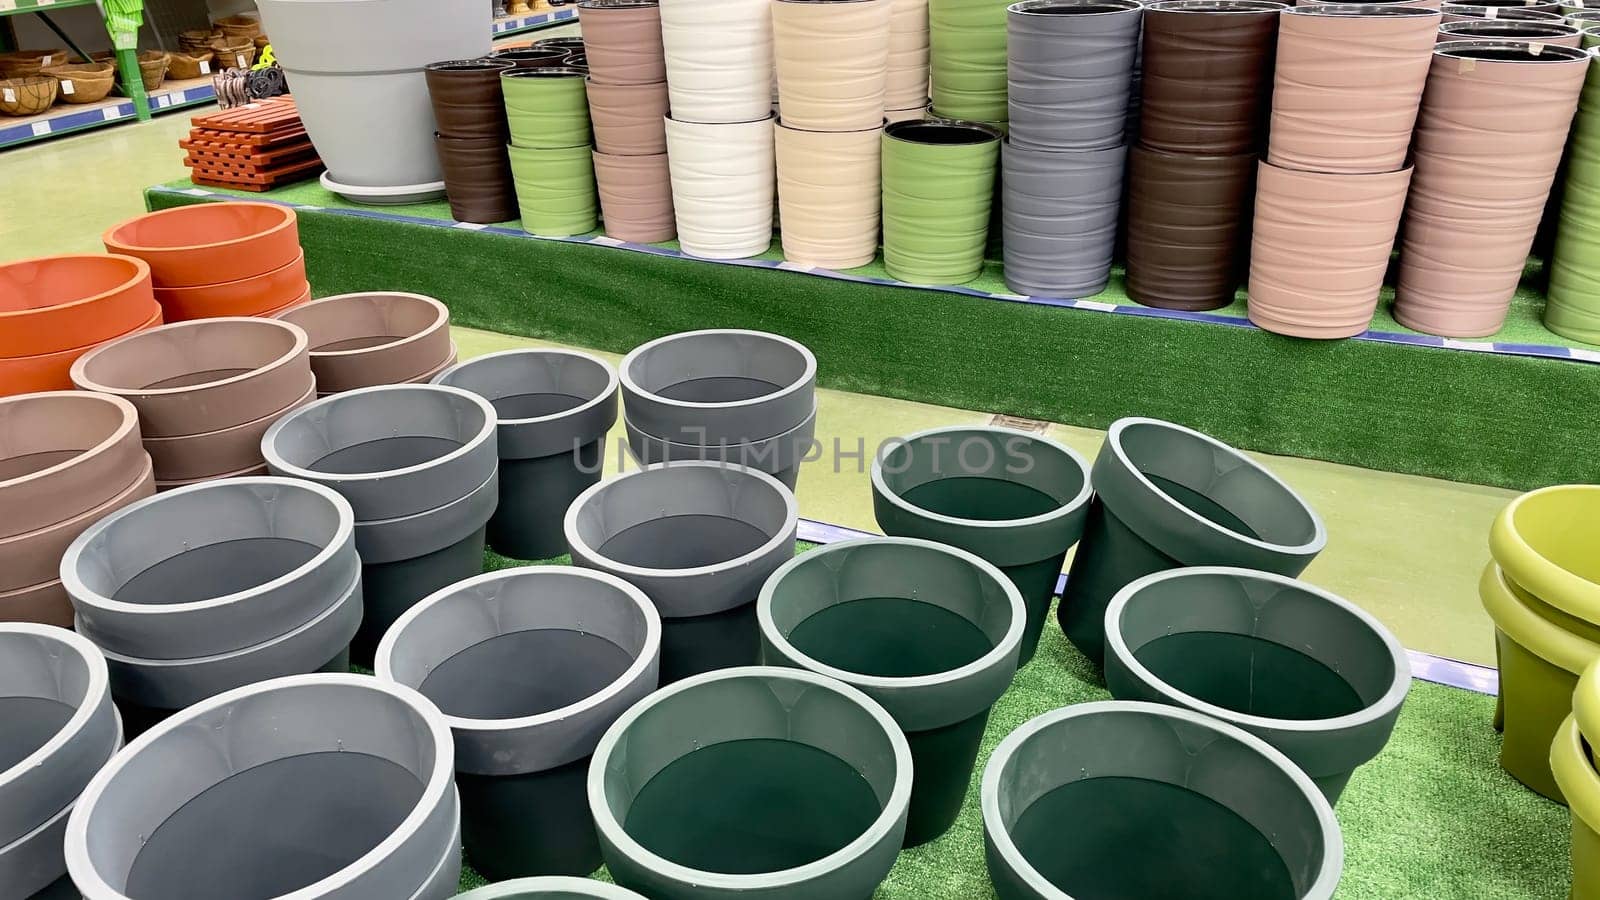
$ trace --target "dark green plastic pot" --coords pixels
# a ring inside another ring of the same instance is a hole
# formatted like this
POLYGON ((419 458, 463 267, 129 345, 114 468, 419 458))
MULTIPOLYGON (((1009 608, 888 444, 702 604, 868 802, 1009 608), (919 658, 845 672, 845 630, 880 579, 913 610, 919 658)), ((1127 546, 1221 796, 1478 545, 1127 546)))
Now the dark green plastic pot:
MULTIPOLYGON (((995 192, 1001 135, 996 129, 978 122, 938 119, 892 123, 886 127, 883 140, 883 219, 885 267, 892 278, 911 283, 958 284, 974 280, 982 270, 991 209, 995 192)), ((1002 30, 1003 39, 1004 5, 998 5, 1002 30)))
POLYGON ((520 879, 488 885, 457 896, 455 900, 645 900, 634 892, 606 883, 588 879, 560 876, 520 879))
POLYGON ((928 541, 905 538, 870 538, 836 543, 800 555, 777 570, 762 588, 757 611, 764 663, 799 667, 850 684, 882 704, 906 735, 914 763, 914 780, 905 837, 905 846, 921 845, 946 833, 960 812, 992 705, 1011 686, 1027 617, 1021 594, 999 570, 972 553, 928 541))
POLYGON ((967 550, 999 568, 1020 591, 1028 614, 1017 665, 1025 665, 1034 655, 1068 549, 1081 537, 1091 494, 1088 463, 1074 451, 1044 437, 1006 428, 958 426, 927 430, 897 440, 874 460, 870 473, 876 521, 885 534, 929 540, 967 550))
POLYGON ((1165 421, 1133 417, 1113 422, 1093 466, 1091 480, 1096 493, 1056 616, 1066 635, 1095 665, 1103 665, 1105 611, 1114 595, 1131 582, 1148 574, 1178 567, 1210 565, 1235 566, 1297 576, 1325 546, 1327 535, 1321 519, 1287 484, 1241 452, 1199 432, 1165 421))
POLYGON ((554 149, 589 146, 591 131, 584 72, 570 65, 509 70, 500 76, 512 146, 520 148, 554 149))

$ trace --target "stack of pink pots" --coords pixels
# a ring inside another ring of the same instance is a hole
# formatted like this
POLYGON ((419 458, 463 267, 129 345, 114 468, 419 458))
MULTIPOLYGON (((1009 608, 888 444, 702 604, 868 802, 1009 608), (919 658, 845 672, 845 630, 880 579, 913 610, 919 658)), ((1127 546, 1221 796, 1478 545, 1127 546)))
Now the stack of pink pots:
POLYGON ((668 88, 658 0, 585 0, 578 5, 589 72, 586 89, 596 148, 593 159, 605 233, 618 240, 649 243, 672 240, 676 235, 664 122, 668 112, 668 88))
POLYGON ((448 308, 436 299, 418 294, 398 292, 361 292, 324 298, 283 313, 279 318, 303 329, 308 336, 310 365, 316 379, 317 397, 373 386, 404 383, 426 383, 456 362, 456 348, 450 337, 448 308))

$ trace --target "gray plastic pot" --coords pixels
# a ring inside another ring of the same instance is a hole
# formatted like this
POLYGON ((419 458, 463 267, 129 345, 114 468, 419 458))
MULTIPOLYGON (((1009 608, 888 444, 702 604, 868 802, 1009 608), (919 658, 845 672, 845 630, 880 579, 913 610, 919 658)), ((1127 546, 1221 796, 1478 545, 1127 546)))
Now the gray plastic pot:
POLYGON ((1067 553, 1082 535, 1091 494, 1088 463, 1076 452, 1047 438, 1011 429, 975 426, 957 426, 926 430, 896 440, 874 459, 870 473, 876 522, 886 535, 925 539, 965 550, 998 567, 1017 588, 1028 611, 1017 666, 1032 660, 1067 553))
POLYGON ((754 663, 759 655, 755 605, 763 582, 794 554, 799 512, 794 495, 775 478, 757 470, 713 462, 683 462, 645 468, 600 483, 583 492, 568 509, 563 526, 574 564, 611 573, 645 591, 663 618, 660 681, 665 684, 705 671, 754 663))
POLYGON ((485 886, 457 896, 456 900, 644 900, 640 895, 614 885, 589 879, 557 876, 519 879, 485 886))
POLYGON ((798 669, 750 667, 703 674, 658 691, 625 712, 600 741, 588 775, 588 793, 608 870, 618 884, 656 900, 866 900, 889 872, 902 845, 912 781, 912 754, 893 718, 865 694, 841 682, 798 669))
POLYGON ((1095 150, 1123 145, 1135 59, 1141 34, 1142 6, 1137 0, 1025 0, 1007 7, 1009 142, 1017 147, 1035 150, 1095 150))
POLYGON ((1006 737, 992 754, 984 772, 980 793, 989 876, 1000 900, 1066 900, 1070 897, 1182 897, 1210 900, 1274 897, 1289 900, 1329 900, 1334 894, 1343 866, 1343 839, 1332 808, 1308 777, 1278 751, 1246 731, 1191 711, 1147 703, 1112 701, 1073 705, 1033 718, 1006 737))
POLYGON ((1186 566, 1227 565, 1297 576, 1326 545, 1327 535, 1321 519, 1287 484, 1238 450, 1197 431, 1155 419, 1129 417, 1111 424, 1090 476, 1096 493, 1056 616, 1070 641, 1097 665, 1103 665, 1105 611, 1113 596, 1129 583, 1150 573, 1186 566))
POLYGON ((1238 726, 1281 751, 1313 779, 1331 803, 1336 803, 1355 768, 1378 755, 1388 740, 1410 686, 1410 666, 1404 649, 1382 624, 1355 604, 1301 581, 1274 574, 1226 567, 1195 567, 1151 574, 1125 587, 1106 610, 1106 682, 1117 699, 1154 701, 1177 706, 1238 726))
POLYGON ((0 720, 6 724, 0 730, 0 882, 9 897, 33 897, 62 878, 67 869, 61 850, 67 815, 84 787, 121 745, 121 726, 110 695, 107 667, 99 651, 86 638, 55 627, 19 622, 0 624, 0 720))
MULTIPOLYGON (((1067 298, 1088 297, 1102 292, 1108 284, 1117 234, 1127 151, 1125 144, 1097 150, 1026 150, 1008 141, 1002 148, 1002 208, 1004 275, 1007 286, 1018 293, 1067 298)), ((1029 0, 1033 2, 1058 2, 1054 0, 1029 0)))
POLYGON ((668 462, 706 460, 758 469, 772 475, 792 491, 796 485, 801 464, 811 458, 810 453, 815 447, 816 408, 810 415, 794 429, 764 440, 733 443, 723 442, 695 444, 666 440, 646 433, 625 417, 624 422, 631 453, 643 464, 650 465, 668 462))
POLYGON ((455 366, 435 377, 432 382, 468 390, 490 400, 496 411, 500 502, 487 528, 487 543, 495 552, 517 559, 536 560, 559 556, 567 551, 561 521, 573 499, 599 480, 606 434, 617 419, 618 373, 602 359, 574 351, 547 349, 514 349, 486 355, 455 366))
POLYGON ((917 846, 940 837, 954 824, 967 791, 992 704, 1010 687, 1028 617, 1020 592, 997 568, 962 550, 928 541, 906 538, 869 538, 830 544, 798 556, 777 570, 762 588, 758 607, 763 663, 799 667, 852 685, 885 707, 906 735, 914 763, 914 776, 904 846, 917 846))
POLYGON ((781 335, 737 329, 716 329, 673 334, 645 343, 627 354, 620 366, 624 415, 638 430, 662 440, 697 445, 758 441, 780 435, 802 424, 815 410, 816 359, 806 347, 781 335))
POLYGON ((460 865, 458 800, 452 780, 454 755, 448 724, 432 704, 412 689, 367 676, 326 674, 289 677, 237 689, 210 699, 161 724, 134 741, 93 778, 68 821, 65 849, 70 874, 85 900, 185 900, 292 896, 309 900, 442 900, 455 894, 460 865))
POLYGON ((644 592, 607 573, 562 566, 541 566, 490 573, 455 584, 425 599, 399 618, 378 647, 376 675, 415 688, 441 708, 454 734, 466 849, 474 868, 491 879, 541 874, 586 874, 601 866, 600 852, 584 789, 590 756, 603 733, 622 712, 657 688, 661 621, 644 592))

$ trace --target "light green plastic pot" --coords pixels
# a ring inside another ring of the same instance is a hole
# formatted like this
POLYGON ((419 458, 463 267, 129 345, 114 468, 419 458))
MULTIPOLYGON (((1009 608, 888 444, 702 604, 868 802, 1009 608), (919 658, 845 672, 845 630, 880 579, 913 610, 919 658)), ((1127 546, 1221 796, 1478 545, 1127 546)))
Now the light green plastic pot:
MULTIPOLYGON (((1550 265, 1551 271, 1544 322, 1548 329, 1571 339, 1600 344, 1600 67, 1591 62, 1569 140, 1568 167, 1561 201, 1558 231, 1550 265)), ((1593 29, 1599 22, 1587 22, 1582 36, 1584 48, 1593 48, 1600 37, 1593 29)))
POLYGON ((598 207, 591 149, 587 146, 553 149, 524 148, 513 145, 508 148, 524 231, 540 236, 563 237, 585 234, 595 229, 598 222, 598 207))
POLYGON ((928 0, 928 16, 932 104, 939 115, 988 122, 1002 122, 1008 119, 1007 86, 1007 0, 928 0))
POLYGON ((568 877, 542 877, 511 880, 485 886, 457 896, 454 900, 644 900, 640 895, 617 886, 589 879, 568 877))
MULTIPOLYGON (((981 274, 996 180, 1001 136, 997 130, 977 122, 931 119, 888 124, 883 137, 883 216, 885 267, 891 276, 905 282, 927 284, 962 284, 981 274)), ((999 7, 1003 24, 1004 6, 999 7)))
POLYGON ((1549 763, 1559 787, 1569 801, 1571 820, 1571 884, 1568 900, 1600 900, 1600 779, 1592 760, 1592 747, 1581 730, 1576 714, 1567 717, 1559 727, 1549 752, 1549 763))
POLYGON ((510 70, 500 77, 513 148, 589 148, 591 131, 584 71, 570 66, 510 70))
POLYGON ((1500 512, 1490 530, 1490 551, 1496 563, 1502 568, 1511 584, 1547 605, 1587 623, 1600 623, 1600 554, 1595 553, 1595 536, 1600 533, 1600 485, 1559 485, 1528 492, 1516 497, 1500 512))

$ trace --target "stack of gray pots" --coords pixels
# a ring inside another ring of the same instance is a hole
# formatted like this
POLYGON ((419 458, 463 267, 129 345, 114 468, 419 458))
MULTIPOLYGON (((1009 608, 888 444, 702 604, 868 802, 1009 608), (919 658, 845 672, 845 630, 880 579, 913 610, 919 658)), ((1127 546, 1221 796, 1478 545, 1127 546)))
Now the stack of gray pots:
POLYGON ((662 622, 644 592, 611 574, 565 566, 537 566, 490 573, 451 586, 418 603, 395 623, 378 647, 376 675, 417 689, 443 711, 454 735, 465 847, 474 868, 490 880, 535 875, 584 875, 601 866, 601 853, 585 791, 590 756, 605 731, 625 710, 657 688, 662 622))
POLYGON ((487 545, 498 554, 518 559, 537 560, 563 555, 567 550, 561 522, 573 499, 599 480, 605 449, 603 439, 617 418, 618 375, 610 365, 593 356, 568 350, 546 349, 516 349, 485 355, 449 368, 432 381, 474 392, 492 403, 498 415, 499 505, 487 528, 487 545))
POLYGON ((640 895, 620 887, 591 879, 570 877, 544 877, 519 879, 488 885, 460 895, 455 900, 586 900, 644 900, 640 895))
POLYGON ((645 464, 682 460, 716 460, 756 468, 773 475, 793 490, 800 466, 814 446, 816 359, 806 347, 783 336, 763 332, 727 329, 678 333, 649 342, 630 352, 620 364, 624 419, 631 451, 645 464))
POLYGON ((1130 92, 1139 45, 1143 11, 1138 0, 1024 0, 1007 8, 1009 137, 1002 152, 1004 275, 1008 287, 1023 294, 1073 298, 1098 294, 1108 284, 1121 206, 1130 92))
POLYGON ((354 542, 362 564, 364 616, 351 646, 352 660, 369 667, 381 636, 403 612, 429 593, 482 572, 486 525, 498 506, 499 489, 495 410, 479 395, 448 386, 405 384, 359 389, 319 400, 277 421, 263 437, 263 454, 272 473, 317 482, 344 496, 354 511, 354 542))
POLYGON ((254 477, 213 481, 169 491, 128 506, 90 527, 69 547, 62 560, 62 580, 75 610, 77 630, 102 650, 110 667, 111 689, 133 735, 171 714, 221 692, 276 677, 319 671, 348 671, 349 645, 362 619, 362 587, 350 505, 328 488, 284 478, 254 477))
POLYGON ((435 706, 409 688, 362 674, 307 674, 250 685, 208 699, 158 725, 115 756, 90 782, 68 820, 65 853, 71 878, 84 900, 209 900, 292 897, 307 900, 444 900, 455 895, 461 870, 460 805, 452 779, 454 758, 449 728, 435 706))
POLYGON ((101 654, 89 641, 64 629, 29 623, 0 623, 0 894, 7 898, 74 898, 62 849, 69 815, 85 786, 121 745, 122 729, 109 691, 107 667, 101 654))

